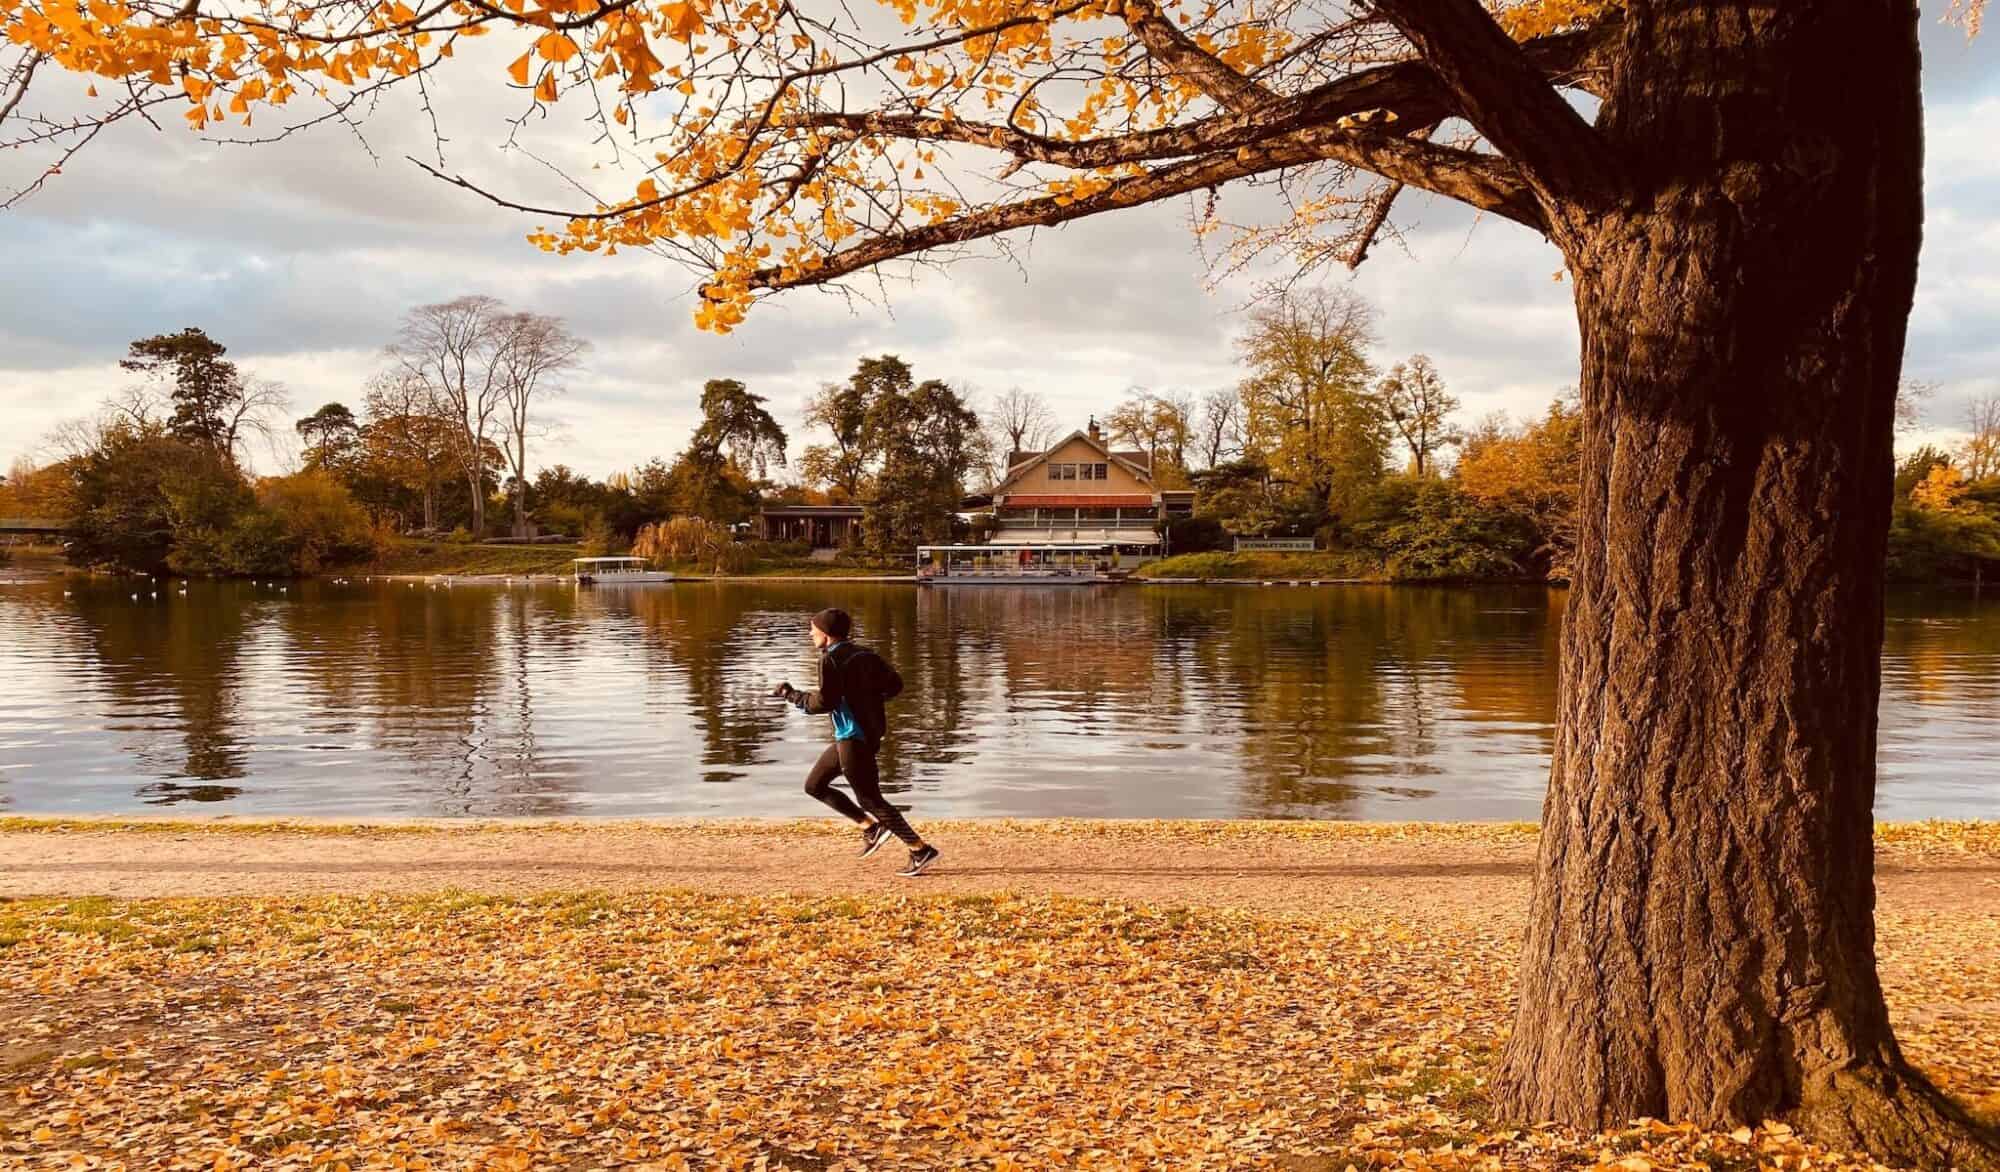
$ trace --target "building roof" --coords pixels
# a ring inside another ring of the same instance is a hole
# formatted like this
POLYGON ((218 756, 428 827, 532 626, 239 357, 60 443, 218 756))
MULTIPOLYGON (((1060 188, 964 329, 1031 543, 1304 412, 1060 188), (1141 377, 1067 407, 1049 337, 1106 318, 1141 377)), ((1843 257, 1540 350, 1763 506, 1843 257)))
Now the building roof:
MULTIPOLYGON (((1129 450, 1125 451, 1109 451, 1109 455, 1145 470, 1150 470, 1151 462, 1151 454, 1143 450, 1129 450)), ((1047 451, 1014 450, 1009 453, 1007 466, 1010 472, 1021 465, 1056 450, 1052 448, 1047 451)))
POLYGON ((1031 507, 1149 507, 1155 504, 1155 498, 1148 494, 1007 494, 1004 499, 1006 506, 1031 507))
POLYGON ((864 513, 864 506, 856 504, 850 505, 782 505, 768 506, 758 509, 761 516, 817 517, 862 517, 864 513))
POLYGON ((1019 463, 1011 465, 1006 476, 991 490, 996 497, 1002 495, 1009 485, 1026 473, 1032 467, 1045 461, 1050 454, 1073 442, 1081 440, 1105 456, 1109 461, 1119 463, 1137 477, 1150 483, 1152 479, 1150 460, 1142 453, 1119 453, 1111 451, 1101 438, 1079 430, 1053 444, 1047 451, 1036 453, 1012 452, 1012 456, 1027 456, 1019 463))

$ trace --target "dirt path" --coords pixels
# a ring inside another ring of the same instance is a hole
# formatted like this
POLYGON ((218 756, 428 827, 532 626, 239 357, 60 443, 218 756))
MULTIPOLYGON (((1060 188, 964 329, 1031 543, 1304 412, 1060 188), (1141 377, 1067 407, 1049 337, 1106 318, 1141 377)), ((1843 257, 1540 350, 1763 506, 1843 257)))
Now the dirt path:
MULTIPOLYGON (((946 854, 933 874, 916 883, 896 878, 897 849, 858 861, 849 835, 830 823, 609 823, 389 824, 362 828, 307 825, 264 830, 226 822, 0 830, 0 896, 105 895, 129 897, 421 892, 449 888, 496 892, 687 889, 717 893, 920 894, 1014 891, 1295 914, 1391 910, 1403 916, 1512 920, 1524 915, 1535 845, 1532 831, 1506 826, 1379 827, 1224 823, 955 823, 929 828, 946 854)), ((2000 856, 1978 851, 1948 853, 1886 845, 1879 865, 1882 906, 1901 912, 1949 911, 2000 915, 2000 856)))

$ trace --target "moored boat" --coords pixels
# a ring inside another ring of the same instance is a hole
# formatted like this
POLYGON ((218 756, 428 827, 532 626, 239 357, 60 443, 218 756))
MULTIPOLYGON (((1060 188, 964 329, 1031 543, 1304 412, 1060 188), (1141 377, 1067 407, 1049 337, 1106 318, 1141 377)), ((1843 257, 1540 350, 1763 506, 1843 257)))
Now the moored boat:
POLYGON ((1126 576, 1118 570, 1115 548, 1099 543, 999 543, 980 545, 919 546, 917 577, 921 585, 1093 585, 1121 581, 1126 576))
POLYGON ((673 572, 650 569, 646 558, 625 556, 617 557, 579 558, 573 560, 573 577, 578 585, 614 585, 671 582, 674 578, 673 572))

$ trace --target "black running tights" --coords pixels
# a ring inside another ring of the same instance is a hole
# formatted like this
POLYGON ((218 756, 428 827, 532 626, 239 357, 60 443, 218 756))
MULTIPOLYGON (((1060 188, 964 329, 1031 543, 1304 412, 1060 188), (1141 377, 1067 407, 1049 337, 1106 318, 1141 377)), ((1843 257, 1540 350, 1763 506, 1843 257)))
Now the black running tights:
POLYGON ((806 793, 856 823, 864 823, 870 815, 879 824, 886 827, 906 844, 914 848, 922 840, 899 811, 881 793, 875 749, 861 739, 836 741, 825 750, 808 774, 804 787, 806 793), (859 804, 834 787, 833 779, 845 776, 859 804))

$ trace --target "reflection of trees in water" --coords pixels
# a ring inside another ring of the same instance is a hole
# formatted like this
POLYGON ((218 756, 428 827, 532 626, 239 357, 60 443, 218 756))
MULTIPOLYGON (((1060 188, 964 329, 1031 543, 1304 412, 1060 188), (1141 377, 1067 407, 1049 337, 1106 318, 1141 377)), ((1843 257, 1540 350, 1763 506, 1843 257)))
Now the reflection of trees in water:
POLYGON ((1884 640, 1884 696, 1926 704, 1947 703, 1969 707, 2000 700, 2000 601, 1957 592, 1928 591, 1903 593, 1890 597, 1884 640))
POLYGON ((1243 813, 1265 817, 1332 816, 1349 815, 1361 792, 1350 779, 1368 771, 1384 749, 1381 728, 1384 703, 1378 665, 1387 654, 1381 623, 1381 597, 1372 591, 1277 588, 1218 588, 1229 630, 1214 661, 1241 726, 1239 797, 1243 813))
MULTIPOLYGON (((785 775, 806 740, 825 735, 764 695, 777 678, 808 684, 815 660, 804 631, 813 610, 839 604, 855 614, 860 638, 892 660, 907 679, 882 764, 891 791, 949 786, 952 797, 1032 803, 1035 788, 1068 789, 1077 810, 1352 817, 1373 797, 1481 787, 1481 752, 1497 750, 1518 797, 1526 755, 1546 750, 1560 592, 1383 588, 932 588, 841 583, 699 584, 597 591, 294 584, 290 601, 275 601, 244 585, 198 586, 192 599, 133 604, 115 582, 49 604, 116 711, 147 717, 179 740, 119 748, 145 762, 145 801, 202 801, 232 797, 253 744, 281 786, 309 776, 265 749, 358 750, 408 779, 359 777, 402 801, 411 791, 440 812, 551 814, 572 810, 599 770, 630 776, 656 758, 663 785, 679 784, 695 762, 710 781, 785 775)), ((2000 657, 2000 620, 1981 627, 1891 626, 1891 655, 1948 678, 1947 648, 2000 657)))
POLYGON ((241 700, 241 653, 253 625, 249 614, 265 608, 253 597, 224 593, 211 605, 206 597, 191 606, 163 589, 159 600, 148 597, 155 587, 134 582, 112 581, 81 584, 67 601, 70 612, 84 625, 85 656, 98 667, 99 683, 124 711, 146 712, 164 703, 173 710, 167 719, 179 733, 179 748, 170 750, 152 729, 129 748, 141 771, 161 780, 140 790, 138 796, 151 803, 221 800, 240 791, 235 786, 187 786, 175 784, 184 777, 212 783, 241 778, 246 774, 247 751, 237 727, 241 700), (128 596, 136 588, 143 598, 135 602, 128 596))
POLYGON ((1367 792, 1429 797, 1447 777, 1453 748, 1441 731, 1446 720, 1497 712, 1501 718, 1545 727, 1553 707, 1554 676, 1523 667, 1523 661, 1552 663, 1554 634, 1547 591, 1479 591, 1390 587, 1346 587, 1327 589, 1221 587, 1162 590, 1155 601, 1157 648, 1199 666, 1177 689, 1187 694, 1206 680, 1216 738, 1233 738, 1238 747, 1238 788, 1244 814, 1272 817, 1352 815, 1367 792))
POLYGON ((1567 597, 1566 590, 1535 587, 1511 588, 1488 587, 1426 590, 1438 597, 1444 611, 1439 628, 1452 649, 1449 674, 1445 680, 1453 695, 1452 706, 1470 718, 1529 730, 1545 755, 1552 749, 1557 698, 1561 616, 1567 597), (1542 665, 1543 670, 1523 670, 1523 663, 1542 665))
POLYGON ((321 699, 320 712, 330 731, 353 735, 372 729, 375 747, 408 760, 425 799, 444 812, 550 816, 572 811, 572 772, 543 761, 536 740, 535 699, 539 684, 533 665, 544 649, 574 637, 558 619, 564 603, 559 595, 477 587, 445 589, 396 583, 373 587, 319 585, 302 591, 299 607, 280 609, 280 622, 287 635, 287 659, 321 699), (343 722, 332 713, 353 714, 343 722))
POLYGON ((652 588, 630 587, 596 592, 586 604, 609 614, 629 614, 646 651, 661 658, 667 677, 680 679, 689 709, 701 732, 704 780, 725 781, 741 777, 740 769, 770 761, 768 745, 784 721, 785 710, 762 693, 770 686, 742 664, 748 649, 770 639, 769 631, 760 632, 752 614, 761 608, 761 592, 707 584, 687 584, 652 588))
POLYGON ((984 658, 976 648, 965 647, 956 628, 936 612, 931 597, 944 591, 878 588, 856 596, 853 609, 861 639, 889 660, 905 678, 905 692, 891 707, 892 734, 884 747, 881 762, 884 789, 891 793, 907 791, 914 780, 943 778, 951 767, 969 764, 976 749, 968 682, 984 658))

